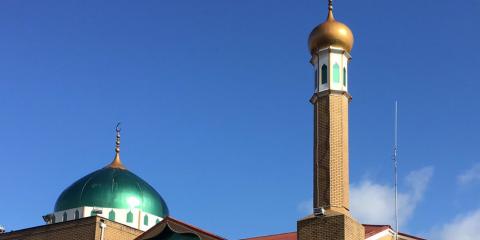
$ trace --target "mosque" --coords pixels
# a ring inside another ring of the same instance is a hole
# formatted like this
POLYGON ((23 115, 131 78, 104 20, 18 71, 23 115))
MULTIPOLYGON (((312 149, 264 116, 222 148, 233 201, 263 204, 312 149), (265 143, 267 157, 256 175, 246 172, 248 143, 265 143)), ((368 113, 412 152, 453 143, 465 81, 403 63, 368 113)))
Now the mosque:
MULTIPOLYGON (((311 101, 314 112, 314 165, 313 214, 297 221, 297 231, 266 236, 247 238, 249 240, 384 240, 390 239, 411 240, 421 240, 422 238, 403 233, 398 233, 389 225, 372 225, 362 224, 355 220, 349 209, 349 189, 348 110, 351 97, 348 91, 349 79, 348 70, 354 39, 352 31, 344 24, 334 19, 332 1, 329 0, 327 20, 314 28, 309 37, 310 62, 315 72, 315 87, 311 101)), ((117 125, 115 155, 113 161, 104 167, 91 173, 76 181, 60 193, 52 212, 43 216, 44 225, 8 232, 0 232, 0 240, 95 240, 221 240, 225 238, 180 221, 171 217, 166 203, 160 194, 144 180, 127 169, 120 159, 120 129, 117 125)))

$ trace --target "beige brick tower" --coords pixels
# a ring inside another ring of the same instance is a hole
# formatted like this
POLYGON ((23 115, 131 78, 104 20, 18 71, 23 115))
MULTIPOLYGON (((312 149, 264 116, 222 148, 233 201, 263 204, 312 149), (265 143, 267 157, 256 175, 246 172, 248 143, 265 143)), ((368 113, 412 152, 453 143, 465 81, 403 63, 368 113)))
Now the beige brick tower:
POLYGON ((333 16, 332 0, 330 0, 327 20, 315 28, 312 32, 309 39, 309 46, 312 56, 311 61, 315 71, 315 90, 311 100, 314 107, 314 188, 313 204, 314 214, 299 221, 297 225, 298 240, 365 240, 363 226, 353 219, 349 210, 349 187, 348 128, 348 107, 351 97, 348 92, 348 64, 351 58, 350 53, 353 46, 353 35, 351 31, 346 25, 335 20, 333 16))

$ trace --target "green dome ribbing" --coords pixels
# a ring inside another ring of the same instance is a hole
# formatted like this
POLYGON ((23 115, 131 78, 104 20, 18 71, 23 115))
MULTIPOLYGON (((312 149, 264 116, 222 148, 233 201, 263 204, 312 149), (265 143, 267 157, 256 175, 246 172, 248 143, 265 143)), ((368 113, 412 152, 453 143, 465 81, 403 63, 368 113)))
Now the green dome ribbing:
POLYGON ((127 209, 136 208, 148 213, 153 214, 157 216, 164 217, 169 215, 169 211, 165 202, 158 192, 146 182, 142 179, 126 169, 109 167, 107 166, 88 175, 80 179, 63 191, 57 200, 54 209, 55 212, 86 206, 112 208, 127 209))

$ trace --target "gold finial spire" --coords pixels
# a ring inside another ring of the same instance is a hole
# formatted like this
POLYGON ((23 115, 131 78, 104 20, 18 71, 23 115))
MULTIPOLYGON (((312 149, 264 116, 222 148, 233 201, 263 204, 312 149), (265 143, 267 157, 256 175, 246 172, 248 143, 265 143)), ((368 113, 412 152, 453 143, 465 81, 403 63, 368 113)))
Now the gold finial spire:
POLYGON ((121 164, 120 155, 120 134, 121 130, 120 126, 120 122, 118 123, 117 124, 115 129, 116 131, 116 140, 115 155, 114 160, 106 167, 113 168, 126 169, 122 163, 121 164))
POLYGON ((115 152, 118 154, 120 151, 120 134, 121 128, 119 127, 121 123, 119 123, 121 122, 117 123, 115 130, 116 130, 116 145, 115 152))
POLYGON ((329 0, 328 8, 329 10, 328 14, 327 21, 330 21, 335 20, 333 14, 333 0, 329 0))

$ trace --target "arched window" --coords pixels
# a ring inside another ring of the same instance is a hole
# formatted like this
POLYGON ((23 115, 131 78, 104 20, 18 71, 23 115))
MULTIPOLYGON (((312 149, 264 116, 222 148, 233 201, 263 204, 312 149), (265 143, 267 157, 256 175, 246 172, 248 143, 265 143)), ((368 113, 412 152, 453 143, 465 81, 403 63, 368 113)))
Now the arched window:
POLYGON ((147 226, 148 226, 149 218, 148 220, 148 215, 145 215, 144 218, 144 225, 147 226))
POLYGON ((326 84, 327 82, 328 76, 327 71, 328 73, 328 69, 326 65, 324 64, 322 67, 321 71, 322 73, 321 80, 322 84, 326 84))
POLYGON ((132 223, 133 221, 133 214, 130 210, 127 214, 127 223, 132 223))
POLYGON ((62 221, 67 221, 67 214, 65 211, 63 214, 63 217, 62 221))
POLYGON ((91 216, 97 216, 97 210, 96 209, 92 209, 91 214, 91 216))
POLYGON ((319 76, 319 72, 317 67, 315 70, 315 75, 314 79, 315 83, 314 82, 315 90, 318 90, 319 80, 318 82, 319 78, 318 80, 319 76))
POLYGON ((51 220, 53 225, 55 222, 56 224, 56 219, 55 215, 53 215, 51 220))
POLYGON ((339 83, 340 81, 340 71, 339 66, 336 62, 333 67, 333 82, 335 83, 339 83))
POLYGON ((157 225, 160 221, 160 219, 157 218, 156 223, 157 225))
POLYGON ((346 88, 347 84, 347 72, 345 66, 343 69, 343 84, 346 88))
POLYGON ((79 212, 77 209, 75 212, 75 216, 74 217, 75 219, 79 219, 79 212))
POLYGON ((115 221, 115 211, 113 209, 109 212, 108 219, 110 220, 115 221))

